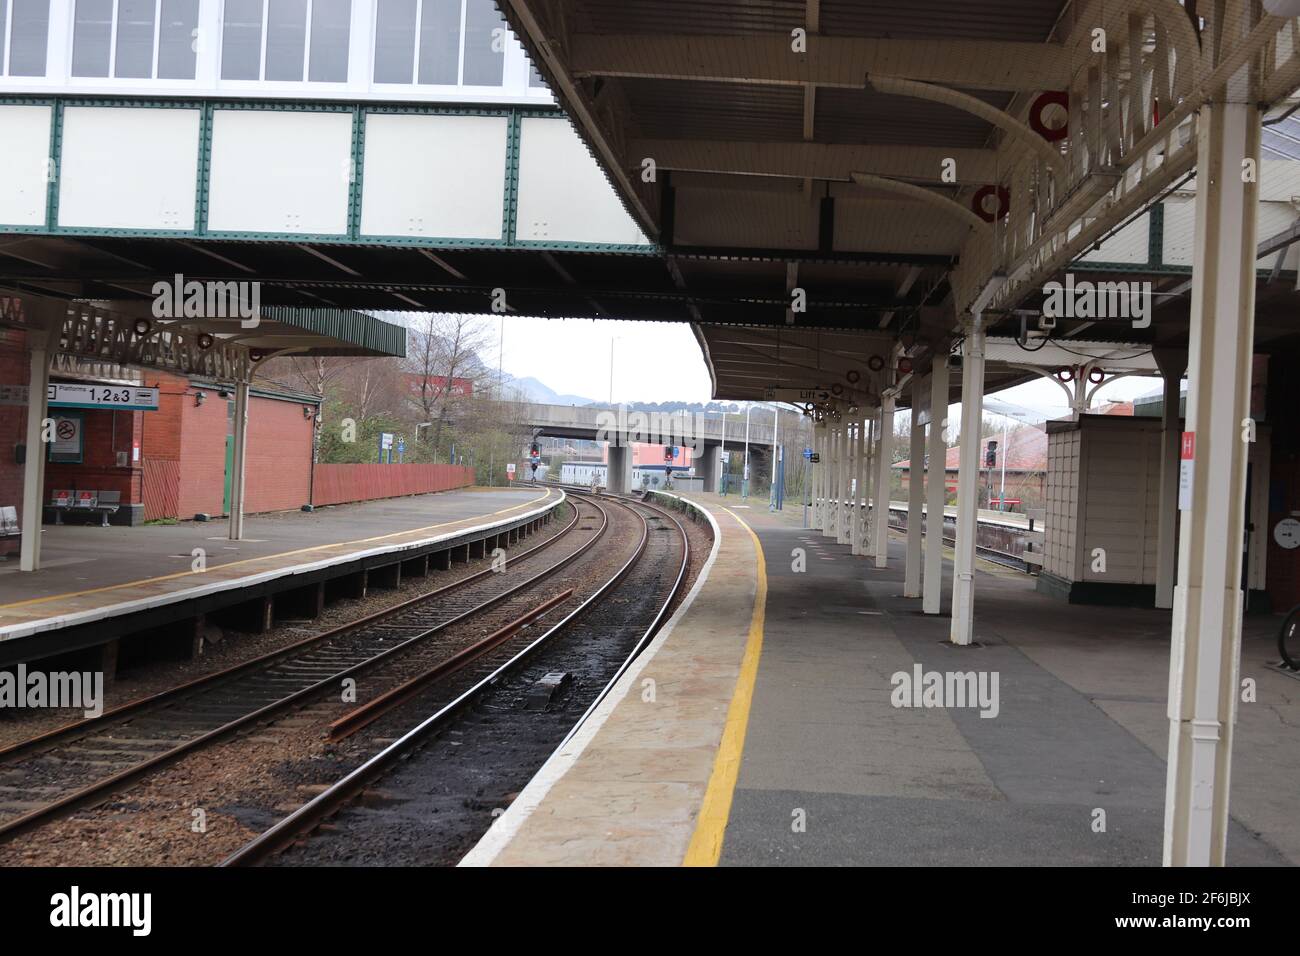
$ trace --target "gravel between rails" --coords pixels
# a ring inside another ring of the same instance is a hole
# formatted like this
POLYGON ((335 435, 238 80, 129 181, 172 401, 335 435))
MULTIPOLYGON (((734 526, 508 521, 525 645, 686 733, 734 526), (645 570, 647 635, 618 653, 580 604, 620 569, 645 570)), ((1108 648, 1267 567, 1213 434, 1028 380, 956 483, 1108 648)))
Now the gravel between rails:
MULTIPOLYGON (((652 547, 613 593, 517 670, 499 680, 475 704, 399 763, 314 835, 269 861, 274 865, 454 865, 482 835, 498 811, 509 805, 617 670, 656 613, 680 566, 680 543, 654 549, 654 539, 677 538, 675 527, 668 520, 651 516, 652 547), (569 677, 544 710, 529 709, 527 697, 541 676, 559 670, 569 677)), ((439 694, 424 695, 405 709, 412 713, 398 722, 396 713, 381 723, 381 730, 391 737, 452 699, 451 688, 439 688, 439 694)), ((673 603, 680 603, 707 557, 711 541, 707 528, 682 519, 692 545, 687 577, 673 603)))

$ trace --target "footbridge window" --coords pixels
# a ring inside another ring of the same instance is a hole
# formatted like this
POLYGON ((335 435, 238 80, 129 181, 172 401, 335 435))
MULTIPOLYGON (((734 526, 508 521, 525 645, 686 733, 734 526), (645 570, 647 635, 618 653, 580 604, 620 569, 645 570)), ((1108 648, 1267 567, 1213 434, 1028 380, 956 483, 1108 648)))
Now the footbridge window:
POLYGON ((199 0, 76 0, 73 21, 72 76, 81 78, 194 79, 198 41, 199 0))
POLYGON ((272 81, 344 83, 348 80, 349 50, 352 0, 226 0, 222 29, 221 78, 225 80, 268 80, 272 81))
POLYGON ((0 75, 19 77, 44 77, 46 70, 49 23, 49 0, 0 0, 0 75))
POLYGON ((507 27, 493 0, 378 0, 376 8, 374 82, 378 84, 460 85, 501 87, 504 82, 507 27))

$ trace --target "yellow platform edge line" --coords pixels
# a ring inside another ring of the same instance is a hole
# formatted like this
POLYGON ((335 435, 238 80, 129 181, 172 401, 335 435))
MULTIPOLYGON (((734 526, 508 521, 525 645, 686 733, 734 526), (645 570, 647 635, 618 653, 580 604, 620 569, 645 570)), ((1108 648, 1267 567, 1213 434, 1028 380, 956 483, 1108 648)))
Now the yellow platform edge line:
POLYGON ((731 510, 722 507, 750 536, 755 550, 757 575, 755 600, 745 649, 734 693, 729 706, 721 740, 695 828, 682 865, 706 867, 716 866, 720 858, 742 757, 763 641, 767 585, 765 560, 760 540, 751 527, 731 510))
POLYGON ((552 489, 547 489, 544 494, 521 504, 485 515, 456 519, 438 524, 355 540, 315 545, 304 548, 233 561, 215 565, 203 571, 184 571, 123 583, 23 600, 0 605, 0 611, 58 600, 111 591, 209 573, 261 561, 266 561, 334 548, 370 543, 392 538, 435 530, 463 522, 476 521, 501 515, 544 501, 550 497, 552 489))

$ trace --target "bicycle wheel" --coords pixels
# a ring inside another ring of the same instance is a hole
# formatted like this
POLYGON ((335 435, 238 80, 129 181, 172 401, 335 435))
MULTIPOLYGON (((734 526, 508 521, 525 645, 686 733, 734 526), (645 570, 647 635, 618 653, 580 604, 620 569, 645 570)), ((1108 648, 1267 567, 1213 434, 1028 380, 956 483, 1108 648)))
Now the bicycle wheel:
POLYGON ((1285 618, 1278 635, 1278 647, 1284 664, 1294 670, 1300 670, 1300 605, 1296 605, 1285 618))

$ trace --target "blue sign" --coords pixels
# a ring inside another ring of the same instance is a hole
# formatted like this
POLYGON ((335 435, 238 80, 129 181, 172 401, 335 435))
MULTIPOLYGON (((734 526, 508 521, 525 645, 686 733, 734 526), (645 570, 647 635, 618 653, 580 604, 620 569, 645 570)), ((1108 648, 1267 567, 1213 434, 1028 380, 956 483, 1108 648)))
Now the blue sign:
POLYGON ((805 448, 803 452, 803 457, 808 460, 811 461, 813 457, 813 449, 809 448, 805 448))
POLYGON ((405 445, 404 438, 397 438, 397 451, 399 455, 404 453, 405 445))

